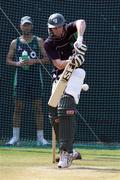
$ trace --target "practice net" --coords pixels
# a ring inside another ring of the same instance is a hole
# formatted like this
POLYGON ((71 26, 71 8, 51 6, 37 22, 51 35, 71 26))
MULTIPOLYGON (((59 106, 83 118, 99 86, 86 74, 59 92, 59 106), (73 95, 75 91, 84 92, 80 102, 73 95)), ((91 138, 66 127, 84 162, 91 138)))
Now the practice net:
MULTIPOLYGON (((19 36, 21 32, 19 26, 21 17, 25 16, 29 16, 33 19, 34 29, 34 34, 45 39, 48 35, 47 24, 48 17, 52 14, 56 12, 62 13, 68 22, 80 19, 85 19, 87 26, 84 38, 88 47, 88 51, 85 64, 86 76, 85 82, 89 84, 90 88, 88 92, 82 92, 78 107, 77 122, 77 126, 75 139, 75 143, 82 145, 86 144, 89 146, 94 144, 95 146, 99 145, 108 144, 116 146, 120 144, 120 119, 119 121, 120 113, 119 109, 120 107, 120 71, 119 67, 120 37, 119 15, 120 11, 120 1, 116 0, 101 0, 103 1, 89 0, 50 0, 52 1, 44 0, 39 1, 25 0, 20 0, 6 1, 0 0, 0 30, 1 34, 0 41, 0 145, 4 145, 12 136, 13 130, 14 95, 13 97, 15 68, 11 66, 6 65, 6 57, 9 47, 11 41, 19 36)), ((28 98, 25 102, 25 106, 22 111, 20 129, 20 136, 21 144, 23 140, 26 145, 35 145, 36 139, 36 116, 35 111, 28 96, 28 98)), ((42 90, 42 98, 43 102, 42 106, 44 117, 44 137, 51 143, 51 126, 48 117, 48 107, 47 103, 50 96, 51 88, 51 78, 52 64, 40 66, 42 90)))

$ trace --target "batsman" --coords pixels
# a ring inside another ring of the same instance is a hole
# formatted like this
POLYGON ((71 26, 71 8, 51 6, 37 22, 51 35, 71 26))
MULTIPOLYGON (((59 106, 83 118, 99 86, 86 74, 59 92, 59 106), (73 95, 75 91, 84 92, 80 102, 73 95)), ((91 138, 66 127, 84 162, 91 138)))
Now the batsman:
POLYGON ((49 106, 49 116, 51 124, 55 131, 56 137, 59 139, 60 157, 58 164, 58 168, 66 168, 71 166, 72 162, 77 156, 77 151, 75 155, 73 148, 74 139, 76 126, 76 106, 79 102, 80 94, 85 77, 86 73, 82 66, 85 59, 84 57, 87 49, 86 45, 83 44, 83 37, 86 27, 85 20, 81 19, 67 24, 65 19, 63 15, 58 13, 54 13, 49 17, 48 22, 48 31, 49 35, 44 44, 45 49, 50 60, 54 64, 53 76, 52 95, 54 92, 58 81, 68 63, 72 63, 73 71, 70 77, 66 87, 56 107, 52 106, 53 105, 49 106))

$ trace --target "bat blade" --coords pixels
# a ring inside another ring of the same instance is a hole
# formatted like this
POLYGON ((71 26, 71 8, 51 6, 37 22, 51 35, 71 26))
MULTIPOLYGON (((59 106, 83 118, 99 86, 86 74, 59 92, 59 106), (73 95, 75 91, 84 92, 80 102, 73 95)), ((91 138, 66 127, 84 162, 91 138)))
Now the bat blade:
POLYGON ((48 102, 48 105, 53 107, 57 107, 58 103, 59 102, 61 97, 63 93, 65 88, 66 88, 66 84, 67 85, 65 81, 59 81, 57 84, 55 89, 48 102))
POLYGON ((53 107, 57 107, 58 103, 59 103, 60 99, 63 94, 69 80, 72 74, 72 73, 76 67, 75 64, 74 64, 71 62, 69 62, 65 68, 60 78, 57 83, 53 93, 52 94, 48 102, 48 105, 53 107))

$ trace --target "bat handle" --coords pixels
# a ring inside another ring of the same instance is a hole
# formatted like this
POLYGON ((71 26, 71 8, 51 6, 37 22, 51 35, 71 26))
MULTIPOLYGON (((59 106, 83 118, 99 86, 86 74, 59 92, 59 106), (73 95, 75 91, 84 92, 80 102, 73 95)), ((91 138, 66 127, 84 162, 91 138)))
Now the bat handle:
POLYGON ((74 43, 75 54, 77 52, 78 48, 77 49, 77 45, 78 44, 74 43))
POLYGON ((53 126, 52 128, 52 162, 55 163, 56 161, 56 136, 53 126))

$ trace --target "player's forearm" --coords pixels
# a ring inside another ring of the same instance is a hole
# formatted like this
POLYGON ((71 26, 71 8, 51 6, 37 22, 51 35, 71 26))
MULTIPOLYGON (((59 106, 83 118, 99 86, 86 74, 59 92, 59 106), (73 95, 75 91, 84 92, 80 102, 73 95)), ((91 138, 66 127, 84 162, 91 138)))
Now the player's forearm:
POLYGON ((76 21, 76 25, 78 36, 78 37, 83 36, 86 28, 86 24, 85 20, 78 20, 76 21))
POLYGON ((7 59, 6 64, 9 65, 13 66, 17 66, 17 62, 16 62, 11 59, 7 59))
POLYGON ((62 60, 62 61, 59 59, 55 60, 52 61, 55 67, 57 67, 59 70, 64 69, 70 60, 62 60))
POLYGON ((46 58, 42 59, 33 59, 35 60, 35 64, 50 64, 50 60, 46 58))

